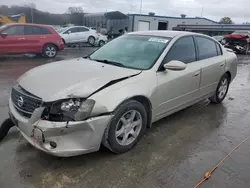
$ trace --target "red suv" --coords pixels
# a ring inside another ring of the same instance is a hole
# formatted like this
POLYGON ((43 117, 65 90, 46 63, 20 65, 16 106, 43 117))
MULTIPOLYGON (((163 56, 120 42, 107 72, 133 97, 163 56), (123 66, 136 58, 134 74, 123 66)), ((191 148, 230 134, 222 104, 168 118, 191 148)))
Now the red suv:
POLYGON ((33 53, 38 55, 42 55, 49 58, 54 58, 57 54, 57 52, 64 49, 64 44, 59 34, 50 26, 34 24, 8 24, 0 27, 0 54, 16 54, 33 53))

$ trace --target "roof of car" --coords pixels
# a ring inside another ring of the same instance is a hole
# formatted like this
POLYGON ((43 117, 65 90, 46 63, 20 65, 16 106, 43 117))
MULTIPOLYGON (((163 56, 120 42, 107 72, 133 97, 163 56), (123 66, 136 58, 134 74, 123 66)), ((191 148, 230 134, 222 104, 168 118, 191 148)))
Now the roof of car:
POLYGON ((151 30, 149 31, 141 31, 128 33, 128 34, 133 35, 148 35, 153 36, 166 37, 173 38, 177 36, 181 35, 181 36, 193 34, 191 35, 201 35, 196 33, 191 32, 181 31, 174 31, 166 30, 162 31, 156 30, 151 30))
POLYGON ((24 23, 12 23, 10 24, 6 24, 6 26, 20 25, 33 26, 37 26, 46 27, 50 27, 54 28, 52 26, 48 25, 38 24, 24 23))

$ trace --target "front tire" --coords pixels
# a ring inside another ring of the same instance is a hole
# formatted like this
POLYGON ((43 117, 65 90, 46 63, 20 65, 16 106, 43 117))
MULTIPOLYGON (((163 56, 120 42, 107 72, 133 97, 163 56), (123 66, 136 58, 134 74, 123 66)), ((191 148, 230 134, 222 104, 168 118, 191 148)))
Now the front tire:
POLYGON ((48 44, 44 46, 43 51, 43 55, 48 58, 52 58, 56 57, 57 53, 57 47, 55 45, 51 44, 48 44))
POLYGON ((99 42, 99 47, 101 47, 106 43, 102 40, 100 41, 99 42))
POLYGON ((2 124, 1 126, 0 124, 0 141, 3 140, 3 139, 7 134, 10 129, 10 128, 14 126, 14 124, 10 118, 6 119, 2 124))
POLYGON ((92 36, 91 35, 88 39, 88 43, 93 46, 95 45, 95 38, 92 36))
POLYGON ((106 131, 107 131, 107 141, 109 146, 108 148, 113 152, 118 154, 126 152, 133 148, 144 133, 146 128, 147 122, 147 113, 145 107, 140 103, 134 100, 130 100, 120 105, 116 110, 114 116, 111 121, 111 122, 106 131))
POLYGON ((220 81, 217 87, 216 91, 212 97, 210 99, 211 102, 217 104, 221 103, 225 98, 227 94, 229 87, 230 82, 230 78, 228 74, 224 74, 220 80, 220 81))

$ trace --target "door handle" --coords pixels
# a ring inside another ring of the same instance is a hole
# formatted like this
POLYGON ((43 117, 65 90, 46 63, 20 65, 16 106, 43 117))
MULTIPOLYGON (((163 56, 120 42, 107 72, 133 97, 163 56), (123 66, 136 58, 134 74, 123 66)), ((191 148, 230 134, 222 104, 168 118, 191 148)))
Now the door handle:
POLYGON ((45 39, 47 37, 40 37, 40 39, 45 39))
POLYGON ((199 71, 195 73, 194 76, 196 76, 200 75, 200 71, 199 71))
POLYGON ((225 64, 226 63, 221 63, 220 65, 222 68, 225 64))
POLYGON ((27 38, 18 38, 18 40, 25 40, 27 38))

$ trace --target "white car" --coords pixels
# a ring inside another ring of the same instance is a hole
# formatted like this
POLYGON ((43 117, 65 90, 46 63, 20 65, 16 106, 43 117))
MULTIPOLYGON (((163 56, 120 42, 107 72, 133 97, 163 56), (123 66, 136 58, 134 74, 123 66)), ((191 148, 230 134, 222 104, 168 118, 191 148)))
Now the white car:
POLYGON ((97 34, 99 35, 99 40, 96 41, 96 45, 100 47, 104 45, 106 42, 107 44, 108 39, 106 35, 101 34, 97 34))
POLYGON ((95 45, 96 41, 100 40, 99 39, 99 34, 94 30, 87 27, 81 26, 71 26, 73 27, 68 27, 60 29, 58 32, 62 38, 65 44, 80 43, 87 42, 92 45, 95 45))

